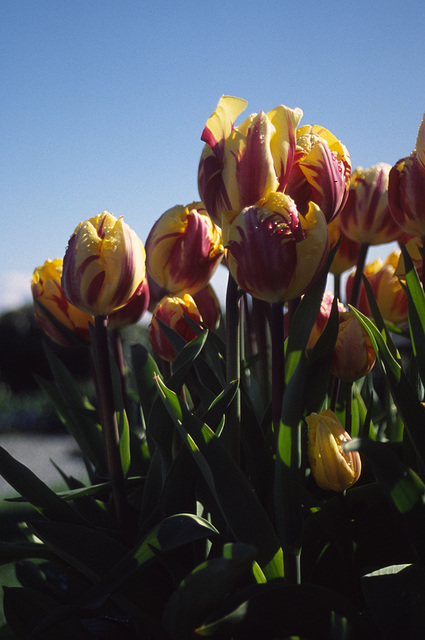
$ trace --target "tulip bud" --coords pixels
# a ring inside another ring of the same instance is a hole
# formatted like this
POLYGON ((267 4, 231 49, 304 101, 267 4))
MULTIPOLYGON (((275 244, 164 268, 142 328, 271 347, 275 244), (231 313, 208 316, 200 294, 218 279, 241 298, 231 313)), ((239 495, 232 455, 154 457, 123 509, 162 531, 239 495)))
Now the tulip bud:
MULTIPOLYGON (((394 251, 389 255, 384 264, 379 258, 367 265, 364 270, 364 274, 368 280, 372 289, 378 306, 384 320, 390 323, 397 324, 402 324, 407 320, 408 312, 407 296, 396 274, 396 269, 399 263, 400 251, 394 251)), ((368 301, 366 291, 363 283, 361 286, 359 301, 357 307, 364 315, 371 317, 372 315, 368 301)), ((354 272, 347 277, 346 290, 347 299, 350 299, 354 280, 354 272)))
POLYGON ((224 255, 220 228, 216 226, 207 213, 201 202, 195 202, 185 206, 176 206, 166 211, 157 221, 152 228, 146 242, 146 263, 148 273, 159 286, 172 295, 182 291, 193 294, 205 287, 208 283, 224 255))
POLYGON ((385 163, 380 163, 368 169, 358 168, 353 172, 347 201, 340 214, 340 227, 343 234, 355 242, 372 245, 384 244, 399 239, 402 235, 402 231, 391 215, 388 202, 388 183, 391 166, 385 163))
POLYGON ((389 179, 389 203, 392 216, 394 220, 402 229, 407 234, 421 237, 425 237, 425 171, 420 158, 417 153, 413 152, 410 156, 400 160, 391 168, 389 179))
POLYGON ((184 294, 180 297, 173 297, 165 296, 158 304, 154 310, 149 328, 149 333, 150 341, 154 349, 158 356, 167 361, 172 362, 175 358, 177 354, 174 348, 160 327, 158 320, 160 320, 175 331, 188 342, 194 339, 196 335, 184 316, 190 317, 196 323, 201 326, 202 318, 192 297, 188 294, 184 294))
POLYGON ((332 262, 329 272, 335 275, 340 275, 357 264, 361 245, 360 243, 353 241, 342 234, 340 226, 340 217, 338 214, 328 225, 329 239, 330 249, 332 249, 341 236, 341 241, 332 262))
POLYGON ((35 320, 45 333, 57 343, 63 346, 72 346, 71 341, 67 338, 66 334, 69 330, 82 340, 88 342, 90 338, 89 323, 95 324, 93 316, 82 311, 70 304, 64 295, 61 287, 62 259, 47 260, 43 265, 34 270, 31 286, 35 313, 35 320), (58 324, 63 326, 64 332, 52 321, 38 303, 39 303, 54 317, 58 324))
POLYGON ((331 367, 331 372, 338 378, 346 382, 353 382, 366 375, 371 369, 375 363, 376 359, 376 355, 370 339, 365 329, 352 311, 347 312, 340 312, 338 334, 334 350, 331 367))
POLYGON ((419 128, 415 147, 415 151, 418 157, 418 159, 423 170, 425 173, 425 113, 419 128))
POLYGON ((233 277, 242 289, 259 299, 271 302, 283 302, 300 296, 314 283, 320 273, 328 254, 328 232, 325 218, 316 204, 312 203, 306 216, 299 216, 294 200, 282 193, 272 193, 255 205, 246 208, 239 213, 231 212, 223 217, 223 238, 226 249, 227 264, 233 277))
POLYGON ((335 415, 331 410, 325 410, 319 414, 313 413, 306 418, 308 429, 308 457, 313 476, 320 489, 342 492, 351 486, 359 479, 361 471, 361 460, 358 452, 345 452, 342 447, 343 443, 352 440, 335 415))
POLYGON ((245 108, 248 103, 244 100, 224 95, 220 100, 216 110, 208 120, 201 138, 206 144, 201 156, 198 175, 198 186, 200 195, 212 219, 221 227, 221 213, 233 210, 239 211, 245 207, 252 205, 273 191, 284 191, 295 152, 295 133, 303 111, 281 105, 266 114, 262 111, 258 114, 252 114, 240 125, 235 128, 234 123, 237 117, 245 108))
MULTIPOLYGON (((328 291, 325 291, 323 296, 319 313, 312 330, 307 345, 307 350, 313 349, 324 330, 329 319, 331 313, 334 297, 334 295, 328 291)), ((339 312, 345 312, 345 307, 339 300, 337 304, 339 312)))
POLYGON ((63 262, 62 287, 66 298, 80 309, 94 315, 108 315, 126 304, 145 278, 145 251, 142 243, 134 231, 120 218, 116 219, 111 213, 105 212, 79 224, 70 238, 63 262))
POLYGON ((119 329, 137 323, 148 309, 150 297, 148 282, 146 276, 128 302, 122 307, 108 316, 108 329, 119 329))
POLYGON ((193 298, 198 309, 202 317, 204 324, 211 330, 216 330, 220 316, 220 304, 216 294, 211 284, 209 284, 200 291, 193 295, 193 298))
POLYGON ((309 202, 313 201, 320 207, 328 223, 335 218, 343 207, 347 198, 351 172, 351 163, 349 154, 345 146, 323 127, 308 125, 297 130, 296 152, 293 165, 290 172, 286 191, 296 202, 298 210, 304 215, 308 209, 309 202))

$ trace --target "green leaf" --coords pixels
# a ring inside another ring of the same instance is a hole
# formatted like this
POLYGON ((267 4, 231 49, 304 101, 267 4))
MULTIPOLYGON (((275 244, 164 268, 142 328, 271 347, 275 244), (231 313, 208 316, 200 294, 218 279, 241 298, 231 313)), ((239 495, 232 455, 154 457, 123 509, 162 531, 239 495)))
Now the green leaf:
POLYGON ((209 427, 187 411, 174 393, 158 379, 158 385, 165 405, 176 427, 198 466, 215 498, 231 530, 237 541, 255 546, 258 553, 258 561, 267 578, 281 576, 283 571, 280 545, 270 521, 261 504, 243 475, 220 440, 209 427))
POLYGON ((425 295, 417 273, 410 256, 405 246, 401 243, 401 248, 406 270, 406 285, 405 289, 408 302, 408 307, 409 327, 413 351, 422 383, 425 385, 425 295))
POLYGON ((150 412, 158 394, 157 386, 155 381, 155 377, 160 375, 158 367, 146 348, 142 344, 132 345, 131 351, 131 355, 135 379, 144 422, 146 424, 149 418, 150 412))
POLYGON ((85 523, 84 519, 75 512, 70 505, 63 500, 32 472, 31 470, 11 456, 3 447, 0 447, 0 473, 7 482, 37 510, 48 519, 69 523, 81 524, 85 523))

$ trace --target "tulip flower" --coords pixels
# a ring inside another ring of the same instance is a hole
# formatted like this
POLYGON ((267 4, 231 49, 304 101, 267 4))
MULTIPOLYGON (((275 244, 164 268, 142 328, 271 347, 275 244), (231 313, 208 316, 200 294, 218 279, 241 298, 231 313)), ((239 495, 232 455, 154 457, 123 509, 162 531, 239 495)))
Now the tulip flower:
POLYGON ((220 228, 216 226, 207 213, 203 203, 195 202, 185 206, 176 206, 166 211, 153 226, 146 241, 146 264, 149 275, 161 288, 171 294, 182 292, 193 294, 205 287, 208 283, 223 257, 224 253, 220 228))
POLYGON ((340 275, 357 264, 360 251, 361 244, 350 239, 342 234, 340 224, 340 216, 338 215, 328 224, 329 240, 330 249, 332 249, 341 236, 341 241, 333 260, 329 272, 336 276, 340 275))
POLYGON ((346 382, 353 382, 364 376, 371 370, 375 363, 376 359, 376 355, 370 339, 366 331, 353 312, 339 312, 339 324, 338 333, 331 365, 331 371, 335 377, 346 382))
MULTIPOLYGON (((404 244, 408 252, 419 277, 422 278, 423 268, 423 238, 416 236, 410 236, 408 235, 403 237, 400 242, 404 244)), ((394 274, 400 279, 405 280, 406 272, 404 261, 403 254, 400 254, 398 263, 394 274)))
POLYGON ((134 231, 123 221, 122 217, 116 218, 108 212, 104 212, 79 224, 70 238, 63 262, 62 289, 67 299, 81 310, 94 315, 106 316, 125 305, 137 290, 145 276, 145 251, 142 243, 134 231))
MULTIPOLYGON (((323 296, 319 313, 310 335, 307 345, 307 350, 313 349, 324 330, 331 313, 334 297, 334 295, 328 291, 325 291, 323 296)), ((339 312, 345 312, 345 307, 339 300, 337 304, 339 312)))
POLYGON ((317 206, 312 202, 306 217, 299 215, 295 203, 290 197, 282 193, 272 193, 254 205, 246 208, 239 212, 231 212, 223 217, 223 239, 226 249, 226 258, 229 269, 233 277, 242 289, 256 298, 270 302, 283 302, 297 297, 305 293, 318 277, 328 254, 328 233, 325 217, 317 206))
POLYGON ((147 310, 149 306, 150 295, 147 277, 146 276, 128 302, 121 308, 111 313, 108 317, 108 329, 120 329, 138 322, 147 310))
POLYGON ((425 170, 420 156, 414 151, 410 156, 400 160, 391 168, 389 179, 389 203, 392 216, 394 220, 402 229, 407 234, 421 237, 425 237, 425 170))
POLYGON ((33 298, 36 322, 55 342, 63 346, 71 346, 72 342, 67 337, 67 332, 72 332, 81 340, 88 342, 90 338, 89 323, 94 324, 93 316, 82 311, 70 304, 64 295, 61 287, 62 259, 46 260, 44 264, 35 269, 32 278, 31 289, 33 298), (44 309, 53 316, 57 323, 53 322, 44 309), (60 324, 65 329, 61 332, 60 324))
MULTIPOLYGON (((401 252, 395 251, 389 255, 384 263, 379 258, 367 265, 364 270, 364 274, 368 280, 374 293, 377 304, 384 320, 397 325, 405 323, 408 316, 407 296, 396 274, 396 270, 399 263, 401 252)), ((362 284, 361 288, 359 301, 357 308, 365 315, 371 317, 372 315, 368 301, 365 288, 362 284)), ((346 291, 347 299, 350 299, 354 277, 353 273, 348 276, 346 287, 346 291)))
POLYGON ((420 164, 425 173, 425 113, 419 128, 415 147, 415 151, 417 155, 420 164))
POLYGON ((347 201, 340 214, 340 226, 342 233, 353 241, 369 245, 377 245, 387 243, 399 239, 402 235, 402 231, 391 215, 388 202, 388 179, 391 166, 385 163, 380 163, 368 169, 358 168, 353 172, 347 201))
POLYGON ((211 284, 209 284, 200 291, 193 295, 193 298, 198 309, 202 317, 204 324, 211 330, 216 330, 220 317, 220 304, 216 294, 211 284))
POLYGON ((208 120, 201 138, 206 143, 200 159, 198 178, 199 193, 212 219, 221 227, 221 213, 233 210, 240 210, 255 203, 272 192, 285 189, 295 153, 296 139, 296 129, 303 113, 299 108, 293 109, 280 105, 268 113, 251 114, 241 125, 235 127, 234 123, 238 115, 245 109, 247 101, 229 96, 222 96, 215 111, 208 120))
POLYGON ((341 210, 347 200, 351 171, 351 161, 346 147, 331 133, 323 127, 309 125, 298 128, 294 162, 289 175, 286 191, 296 202, 298 210, 304 214, 308 210, 309 202, 313 201, 319 206, 328 222, 334 219, 341 210))
POLYGON ((352 439, 345 430, 334 413, 330 410, 326 410, 318 414, 314 412, 306 418, 308 429, 308 454, 309 462, 314 479, 320 488, 339 492, 346 490, 359 479, 361 471, 361 460, 358 452, 345 452, 341 446, 352 439))
POLYGON ((158 304, 154 310, 149 328, 149 335, 151 344, 158 356, 171 363, 175 358, 177 354, 174 348, 162 330, 158 321, 160 320, 175 331, 188 342, 194 339, 196 335, 187 321, 185 315, 189 317, 201 327, 202 317, 192 297, 188 294, 184 294, 180 297, 176 297, 165 296, 158 304))

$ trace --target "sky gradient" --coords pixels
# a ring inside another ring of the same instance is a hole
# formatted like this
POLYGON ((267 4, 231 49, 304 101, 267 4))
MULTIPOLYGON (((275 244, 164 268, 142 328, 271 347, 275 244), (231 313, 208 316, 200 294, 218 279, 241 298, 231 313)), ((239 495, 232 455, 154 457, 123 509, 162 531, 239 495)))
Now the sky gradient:
MULTIPOLYGON (((0 7, 0 140, 1 217, 3 224, 0 245, 3 285, 0 289, 0 312, 29 300, 32 270, 49 258, 63 257, 69 237, 78 223, 105 210, 121 216, 145 241, 153 222, 168 208, 198 200, 197 167, 203 144, 200 137, 206 121, 223 93, 248 99, 247 115, 282 104, 303 109, 302 124, 317 124, 326 127, 348 147, 353 165, 367 167, 381 161, 392 164, 412 151, 425 107, 425 4, 422 0, 355 2, 306 0, 302 3, 273 0, 269 2, 188 0, 184 3, 98 0, 2 0, 0 7)), ((379 250, 384 256, 388 253, 386 246, 379 250)))

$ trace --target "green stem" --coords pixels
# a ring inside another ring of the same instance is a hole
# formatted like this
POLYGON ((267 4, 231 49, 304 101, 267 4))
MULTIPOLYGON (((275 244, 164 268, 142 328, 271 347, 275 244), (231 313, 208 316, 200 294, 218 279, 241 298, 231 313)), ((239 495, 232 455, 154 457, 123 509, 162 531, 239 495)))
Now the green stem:
POLYGON ((369 243, 362 243, 360 249, 353 284, 350 300, 349 301, 352 306, 357 307, 359 302, 361 289, 363 271, 365 265, 366 257, 369 247, 369 243))
POLYGON ((114 505, 118 526, 122 533, 126 535, 127 513, 127 504, 125 488, 125 481, 121 462, 119 442, 119 435, 114 404, 107 329, 107 316, 96 316, 95 321, 99 385, 98 383, 99 401, 99 406, 106 452, 108 468, 111 481, 114 505))
POLYGON ((272 303, 271 308, 271 334, 272 356, 272 419, 276 443, 277 445, 279 434, 279 427, 281 419, 282 407, 282 403, 285 385, 284 339, 284 326, 283 303, 272 303))
MULTIPOLYGON (((228 383, 241 378, 240 360, 241 328, 240 323, 239 300, 239 291, 237 283, 229 272, 229 274, 226 297, 226 378, 228 383)), ((223 439, 235 461, 238 465, 240 461, 241 417, 241 406, 240 391, 238 390, 228 410, 228 426, 224 428, 223 435, 223 439)))

